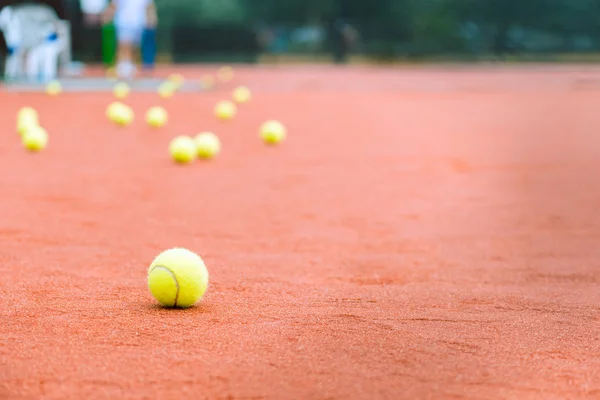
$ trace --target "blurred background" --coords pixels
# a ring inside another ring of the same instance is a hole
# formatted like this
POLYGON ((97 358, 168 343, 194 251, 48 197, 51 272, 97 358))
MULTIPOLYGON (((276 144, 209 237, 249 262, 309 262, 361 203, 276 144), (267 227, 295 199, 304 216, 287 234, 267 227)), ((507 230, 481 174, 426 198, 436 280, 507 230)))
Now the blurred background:
MULTIPOLYGON (((157 40, 159 62, 188 63, 202 62, 255 63, 295 61, 347 63, 352 62, 517 60, 538 61, 594 61, 600 48, 600 0, 156 0, 159 21, 157 40)), ((89 63, 103 63, 108 66, 113 62, 115 45, 110 26, 102 25, 90 3, 101 4, 107 0, 47 0, 38 2, 53 6, 60 17, 71 22, 73 60, 89 63)), ((19 1, 3 0, 2 5, 23 3, 19 1)))

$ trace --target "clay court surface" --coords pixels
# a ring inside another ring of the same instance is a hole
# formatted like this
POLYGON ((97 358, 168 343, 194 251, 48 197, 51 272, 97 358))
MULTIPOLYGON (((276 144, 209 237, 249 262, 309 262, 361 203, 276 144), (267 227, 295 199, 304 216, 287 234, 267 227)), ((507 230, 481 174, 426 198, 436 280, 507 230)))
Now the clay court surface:
MULTIPOLYGON (((600 70, 592 67, 527 67, 332 68, 327 67, 239 68, 234 81, 207 93, 182 93, 166 101, 153 94, 134 94, 126 101, 136 110, 137 120, 129 129, 113 127, 104 117, 111 93, 66 93, 54 99, 41 94, 0 93, 0 231, 2 246, 0 253, 0 399, 600 399, 600 70), (190 310, 167 310, 157 307, 146 286, 146 268, 159 252, 173 246, 185 246, 203 255, 212 279, 203 303, 190 310), (166 147, 173 136, 211 130, 220 135, 224 147, 219 159, 183 167, 171 164, 166 147), (24 152, 15 129, 16 110, 25 104, 36 107, 51 137, 48 149, 35 155, 24 152), (228 97, 235 84, 248 84, 255 96, 229 124, 216 121, 211 112, 216 101, 228 97), (279 148, 266 148, 257 137, 258 126, 269 117, 279 119, 289 127, 288 140, 279 148), (149 106, 162 104, 171 112, 169 128, 158 131, 145 127, 143 114, 149 106)), ((180 68, 187 78, 198 78, 215 67, 180 68)))

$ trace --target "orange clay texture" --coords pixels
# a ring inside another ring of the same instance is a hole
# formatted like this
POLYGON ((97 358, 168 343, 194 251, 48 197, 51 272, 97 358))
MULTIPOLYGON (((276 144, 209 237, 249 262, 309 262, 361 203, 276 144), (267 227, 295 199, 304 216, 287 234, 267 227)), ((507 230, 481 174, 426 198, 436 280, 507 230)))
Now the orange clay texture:
MULTIPOLYGON (((140 117, 126 129, 110 125, 103 113, 113 93, 64 93, 57 97, 0 92, 0 238, 3 246, 0 252, 0 398, 5 399, 412 399, 568 399, 600 397, 600 262, 600 70, 592 67, 455 67, 389 68, 279 67, 236 68, 235 79, 206 93, 179 93, 167 100, 150 93, 132 93, 127 101, 140 116, 151 106, 162 105, 171 113, 168 129, 152 130, 140 117), (172 246, 187 247, 202 254, 212 279, 201 305, 187 310, 166 310, 157 306, 146 285, 147 267, 157 254, 172 246), (173 136, 211 130, 220 135, 224 150, 215 161, 179 166, 169 160, 167 146, 173 136), (50 137, 50 146, 38 155, 25 152, 15 131, 16 111, 23 105, 35 106, 50 137), (228 125, 215 120, 212 107, 241 83, 253 89, 254 98, 228 125), (280 119, 289 130, 285 143, 275 148, 262 144, 257 129, 267 119, 280 119)), ((201 79, 211 68, 191 68, 157 72, 181 72, 189 79, 201 79)))

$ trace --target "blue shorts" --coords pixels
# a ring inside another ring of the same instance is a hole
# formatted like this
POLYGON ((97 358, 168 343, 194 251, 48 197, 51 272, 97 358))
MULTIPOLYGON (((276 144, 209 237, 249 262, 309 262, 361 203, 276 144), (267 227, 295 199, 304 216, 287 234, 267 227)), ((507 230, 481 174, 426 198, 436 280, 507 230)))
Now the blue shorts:
POLYGON ((116 31, 117 39, 119 43, 126 43, 138 45, 141 43, 142 35, 144 30, 144 26, 120 25, 115 26, 116 31))

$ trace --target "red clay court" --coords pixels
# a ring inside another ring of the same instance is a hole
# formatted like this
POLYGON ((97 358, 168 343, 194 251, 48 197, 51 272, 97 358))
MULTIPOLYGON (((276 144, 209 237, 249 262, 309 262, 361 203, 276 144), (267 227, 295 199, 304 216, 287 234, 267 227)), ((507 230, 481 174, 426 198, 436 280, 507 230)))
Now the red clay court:
MULTIPOLYGON (((445 67, 414 68, 238 67, 235 81, 206 93, 181 93, 166 101, 147 93, 133 93, 127 101, 136 111, 136 122, 125 130, 110 124, 103 115, 112 93, 65 93, 55 99, 37 93, 0 93, 0 168, 1 300, 0 399, 600 399, 600 69, 592 67, 445 67), (202 255, 212 276, 204 302, 190 310, 161 310, 146 285, 147 266, 158 253, 172 246, 188 247, 202 255), (222 139, 223 151, 217 160, 179 167, 170 161, 166 148, 172 137, 211 129, 222 139), (16 111, 26 104, 37 108, 50 137, 49 147, 41 154, 26 154, 15 131, 16 111), (228 97, 236 83, 251 86, 255 96, 230 123, 217 122, 212 113, 215 102, 228 97), (258 125, 273 117, 285 123, 290 136, 279 148, 267 148, 258 138, 258 125), (148 107, 162 104, 171 112, 168 128, 158 131, 146 127, 142 117, 148 107)), ((214 67, 180 68, 187 78, 198 78, 214 67)))

